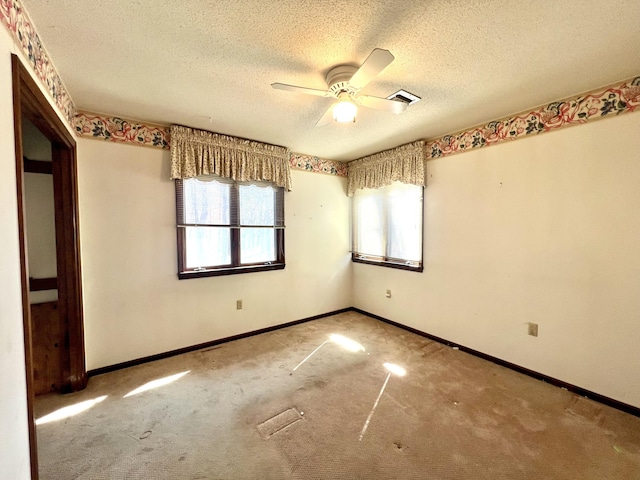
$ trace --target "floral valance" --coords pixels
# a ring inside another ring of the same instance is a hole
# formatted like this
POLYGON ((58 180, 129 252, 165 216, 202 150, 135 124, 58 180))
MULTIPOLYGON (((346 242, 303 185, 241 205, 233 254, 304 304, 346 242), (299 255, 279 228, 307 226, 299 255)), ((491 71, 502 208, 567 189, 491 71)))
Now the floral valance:
POLYGON ((379 188, 397 181, 409 184, 424 186, 424 175, 425 145, 422 140, 355 160, 348 163, 348 195, 352 196, 356 190, 364 188, 379 188))
POLYGON ((267 181, 291 191, 291 180, 289 162, 290 153, 288 148, 263 143, 245 139, 174 125, 171 129, 171 179, 182 179, 211 174, 240 181, 267 181))

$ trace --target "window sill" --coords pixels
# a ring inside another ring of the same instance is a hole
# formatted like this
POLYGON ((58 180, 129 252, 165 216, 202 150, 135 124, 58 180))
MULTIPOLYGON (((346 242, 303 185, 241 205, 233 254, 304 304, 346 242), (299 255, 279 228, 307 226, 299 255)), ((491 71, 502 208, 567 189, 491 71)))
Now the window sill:
POLYGON ((198 278, 229 275, 260 272, 265 271, 280 270, 285 268, 285 263, 273 263, 275 264, 263 265, 254 265, 238 267, 223 268, 203 270, 178 272, 178 276, 179 280, 198 278))
POLYGON ((382 260, 376 260, 356 257, 354 254, 352 257, 352 262, 391 268, 404 270, 416 272, 423 272, 423 265, 416 266, 408 265, 407 264, 388 261, 382 260))

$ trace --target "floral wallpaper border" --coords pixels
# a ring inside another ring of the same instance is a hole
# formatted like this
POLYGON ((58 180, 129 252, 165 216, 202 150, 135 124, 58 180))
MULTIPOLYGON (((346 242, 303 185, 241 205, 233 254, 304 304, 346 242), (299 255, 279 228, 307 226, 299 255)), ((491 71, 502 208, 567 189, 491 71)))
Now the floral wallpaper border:
POLYGON ((347 163, 343 162, 328 160, 313 156, 296 153, 291 153, 289 162, 291 168, 308 171, 316 173, 322 173, 346 177, 347 175, 347 163))
MULTIPOLYGON (((552 103, 529 112, 495 121, 457 133, 426 142, 427 159, 441 157, 545 132, 635 110, 640 104, 640 75, 621 84, 569 99, 552 103)), ((19 0, 0 0, 0 21, 10 32, 28 60, 36 75, 46 88, 54 102, 78 134, 114 141, 165 148, 169 148, 169 127, 155 126, 114 117, 80 112, 76 114, 75 106, 42 43, 30 18, 19 0)), ((348 164, 292 152, 290 160, 291 168, 346 177, 348 164)))
MULTIPOLYGON (((75 130, 78 135, 115 142, 135 144, 143 146, 157 147, 165 149, 170 149, 170 127, 166 126, 154 125, 113 116, 87 112, 78 111, 75 116, 75 130)), ((329 160, 313 156, 297 153, 291 153, 289 162, 291 168, 295 169, 346 177, 347 173, 347 163, 329 160)))
POLYGON ((153 125, 108 115, 78 111, 75 116, 75 128, 76 134, 109 141, 124 143, 130 143, 145 146, 157 147, 166 149, 170 149, 170 128, 167 126, 153 125))
MULTIPOLYGON (((622 83, 573 98, 552 103, 529 112, 495 121, 464 131, 426 142, 426 159, 438 158, 466 151, 578 124, 634 111, 640 106, 640 76, 622 83)), ((75 129, 77 134, 105 140, 157 147, 168 149, 170 146, 169 127, 152 125, 111 116, 85 112, 78 112, 75 117, 75 129)), ((347 162, 340 162, 298 153, 290 153, 290 167, 296 169, 347 177, 347 162)))
POLYGON ((31 65, 37 77, 42 83, 51 97, 70 125, 72 125, 75 113, 75 106, 42 43, 30 18, 19 0, 0 0, 0 21, 12 35, 31 65))
POLYGON ((503 141, 514 140, 572 125, 581 124, 606 117, 634 111, 640 104, 640 76, 620 84, 567 100, 555 102, 526 113, 491 122, 459 133, 447 135, 426 143, 427 158, 437 158, 499 143, 503 141))
MULTIPOLYGON (((640 75, 614 86, 593 91, 574 98, 554 102, 529 112, 495 121, 454 134, 449 134, 437 139, 425 142, 426 159, 438 158, 466 151, 545 132, 568 126, 583 124, 587 122, 634 111, 640 106, 640 75)), ((316 157, 298 154, 291 154, 290 167, 343 176, 347 176, 347 163, 320 159, 316 157)))

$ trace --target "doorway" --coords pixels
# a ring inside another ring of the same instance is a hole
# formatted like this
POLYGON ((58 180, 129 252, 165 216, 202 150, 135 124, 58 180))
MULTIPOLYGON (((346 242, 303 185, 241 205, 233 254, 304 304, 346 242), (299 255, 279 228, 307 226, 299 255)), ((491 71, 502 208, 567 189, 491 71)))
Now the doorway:
POLYGON ((60 379, 52 384, 60 392, 76 391, 85 388, 87 381, 85 361, 83 315, 78 219, 77 166, 76 143, 74 137, 67 129, 17 56, 12 54, 13 100, 19 235, 20 247, 21 277, 28 416, 31 459, 31 479, 38 479, 37 445, 33 407, 36 390, 34 379, 34 358, 42 354, 40 345, 34 341, 42 332, 35 335, 33 330, 43 328, 33 322, 30 296, 34 290, 58 290, 55 302, 55 315, 50 312, 45 315, 57 318, 54 328, 58 346, 54 348, 58 356, 55 375, 60 379), (52 178, 54 227, 55 231, 55 277, 32 279, 30 289, 27 216, 26 206, 25 171, 33 173, 34 168, 50 169, 52 178), (23 144, 23 125, 33 125, 50 144, 50 166, 30 162, 25 158, 23 144))
POLYGON ((51 143, 29 119, 23 116, 22 120, 23 178, 23 190, 27 251, 27 269, 29 281, 29 296, 32 339, 32 364, 34 388, 35 395, 53 392, 62 392, 64 374, 68 366, 68 349, 65 319, 60 316, 58 306, 56 233, 54 188, 51 150, 51 143))

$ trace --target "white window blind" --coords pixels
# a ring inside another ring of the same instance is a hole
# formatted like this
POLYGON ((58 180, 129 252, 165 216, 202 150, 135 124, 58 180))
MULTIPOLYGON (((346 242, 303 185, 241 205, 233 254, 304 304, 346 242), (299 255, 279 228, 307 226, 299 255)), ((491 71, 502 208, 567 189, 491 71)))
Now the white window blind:
POLYGON ((395 182, 390 185, 375 189, 361 189, 356 191, 352 198, 353 230, 352 247, 355 258, 417 266, 422 266, 423 187, 395 182))

